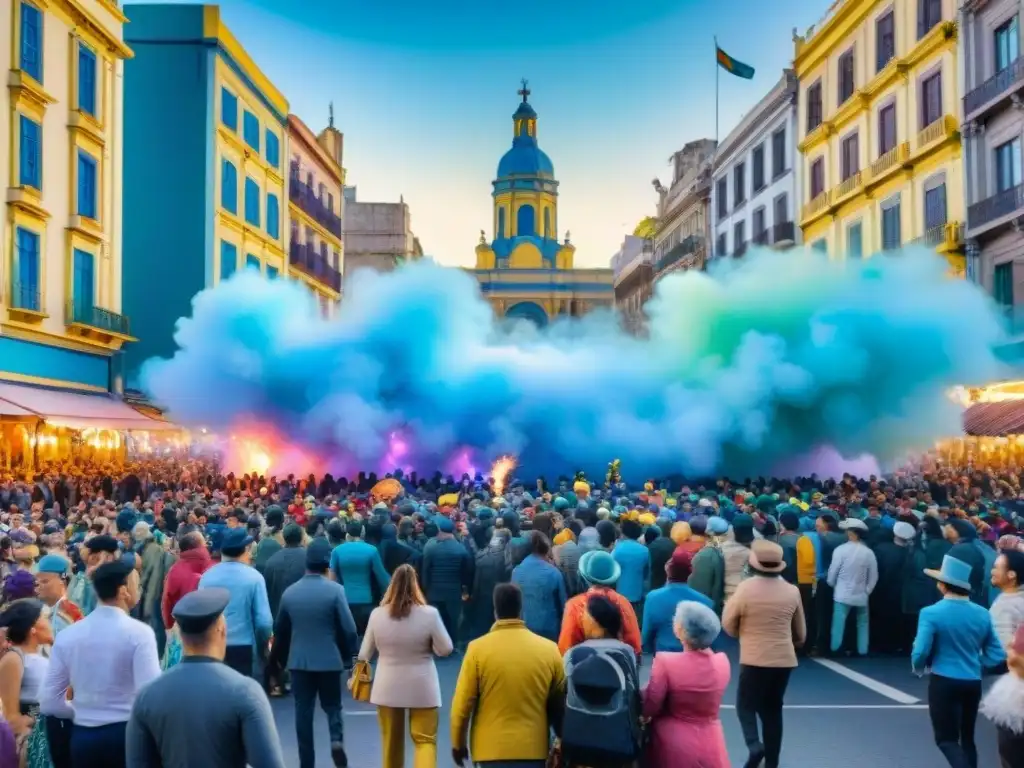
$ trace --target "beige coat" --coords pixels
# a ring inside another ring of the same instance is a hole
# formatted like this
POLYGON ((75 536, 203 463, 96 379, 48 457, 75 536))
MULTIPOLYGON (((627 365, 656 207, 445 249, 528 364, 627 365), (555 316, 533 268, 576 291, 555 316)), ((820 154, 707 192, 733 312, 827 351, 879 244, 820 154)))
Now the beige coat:
POLYGON ((435 708, 441 706, 442 700, 438 677, 433 656, 447 656, 453 651, 453 645, 436 608, 429 606, 414 606, 409 616, 399 620, 391 618, 388 605, 374 609, 370 616, 359 656, 360 660, 371 661, 375 655, 379 655, 372 686, 371 704, 396 708, 435 708))
POLYGON ((739 583, 731 599, 726 602, 722 618, 722 627, 729 635, 740 638, 740 664, 762 667, 791 668, 798 666, 794 646, 802 646, 806 638, 806 624, 798 588, 779 577, 754 576, 739 583))

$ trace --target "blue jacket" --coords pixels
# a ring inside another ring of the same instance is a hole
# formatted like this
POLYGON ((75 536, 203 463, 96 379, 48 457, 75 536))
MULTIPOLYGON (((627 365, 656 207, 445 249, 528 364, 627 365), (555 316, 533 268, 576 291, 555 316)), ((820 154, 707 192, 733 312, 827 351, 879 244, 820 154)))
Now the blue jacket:
POLYGON ((260 647, 269 640, 273 629, 273 622, 264 577, 252 566, 233 561, 225 561, 213 566, 201 576, 199 588, 222 587, 230 591, 230 599, 224 614, 227 624, 227 646, 253 646, 260 647))
POLYGON ((615 589, 632 603, 636 603, 643 599, 650 581, 650 557, 647 548, 637 541, 630 539, 620 539, 615 545, 611 553, 620 566, 621 574, 615 589))
POLYGON ((335 576, 336 581, 344 586, 346 596, 350 605, 375 605, 383 595, 390 583, 390 578, 383 565, 378 549, 362 540, 344 542, 336 547, 331 554, 330 567, 335 576))
POLYGON ((996 635, 990 614, 987 610, 965 598, 959 599, 947 597, 921 610, 917 635, 914 641, 911 659, 913 668, 920 671, 929 665, 933 674, 960 680, 981 680, 982 668, 996 666, 1005 659, 1005 652, 996 635))
POLYGON ((647 652, 660 652, 664 651, 675 652, 684 651, 682 646, 674 631, 674 618, 676 609, 679 603, 685 601, 695 601, 713 609, 714 605, 711 599, 684 583, 670 582, 663 587, 650 591, 645 602, 642 619, 642 647, 647 652))
POLYGON ((537 634, 556 641, 560 631, 562 617, 567 599, 565 581, 560 570, 549 562, 535 555, 529 555, 512 572, 511 581, 520 586, 523 596, 523 619, 528 629, 537 634))
POLYGON ((473 582, 474 560, 464 545, 453 538, 433 539, 424 547, 422 563, 422 587, 428 601, 433 602, 458 601, 462 599, 463 590, 469 591, 473 582))

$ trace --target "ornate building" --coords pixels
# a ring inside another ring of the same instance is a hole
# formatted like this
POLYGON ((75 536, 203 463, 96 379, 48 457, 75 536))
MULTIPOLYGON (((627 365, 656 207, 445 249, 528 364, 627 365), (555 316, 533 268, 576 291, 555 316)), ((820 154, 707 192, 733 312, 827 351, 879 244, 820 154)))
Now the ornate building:
POLYGON ((537 114, 528 100, 530 92, 524 80, 519 94, 522 100, 513 116, 513 141, 511 149, 501 158, 493 185, 493 240, 488 244, 483 229, 476 251, 476 267, 472 271, 479 282, 481 290, 499 316, 528 319, 542 326, 558 315, 577 316, 597 307, 611 307, 614 299, 612 269, 574 269, 575 250, 566 231, 563 242, 558 240, 558 185, 551 160, 537 145, 537 114))

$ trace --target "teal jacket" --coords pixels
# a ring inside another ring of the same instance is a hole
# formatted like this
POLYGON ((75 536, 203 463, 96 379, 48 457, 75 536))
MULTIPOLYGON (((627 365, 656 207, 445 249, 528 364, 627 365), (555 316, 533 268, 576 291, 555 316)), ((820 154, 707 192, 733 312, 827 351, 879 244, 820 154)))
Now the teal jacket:
POLYGON ((331 556, 330 567, 338 583, 344 586, 347 600, 350 605, 376 605, 390 584, 390 578, 384 566, 377 548, 361 540, 344 542, 334 549, 331 556))

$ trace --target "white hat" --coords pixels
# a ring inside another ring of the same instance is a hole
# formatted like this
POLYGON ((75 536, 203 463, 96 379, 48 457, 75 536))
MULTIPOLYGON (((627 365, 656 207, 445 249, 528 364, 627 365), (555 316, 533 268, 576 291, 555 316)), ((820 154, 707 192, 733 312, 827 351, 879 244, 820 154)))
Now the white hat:
POLYGON ((701 498, 697 503, 697 507, 712 507, 713 505, 710 500, 705 498, 701 498))
POLYGON ((849 518, 839 523, 839 528, 843 530, 850 530, 867 531, 868 529, 867 525, 859 519, 855 518, 849 518))
POLYGON ((894 524, 893 529, 894 536, 902 540, 909 541, 915 537, 916 533, 916 529, 910 523, 899 521, 894 524))
POLYGON ((151 537, 151 527, 146 521, 138 521, 134 526, 132 530, 132 539, 136 541, 142 541, 151 537))

